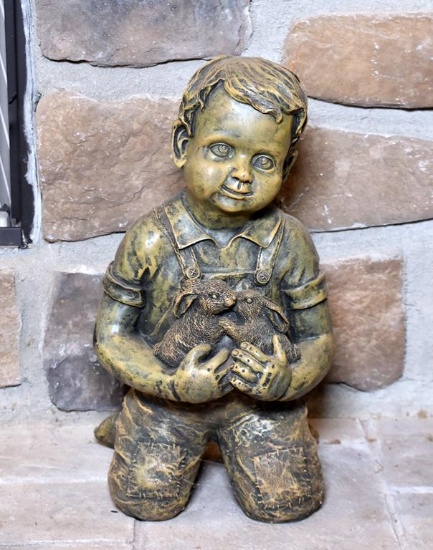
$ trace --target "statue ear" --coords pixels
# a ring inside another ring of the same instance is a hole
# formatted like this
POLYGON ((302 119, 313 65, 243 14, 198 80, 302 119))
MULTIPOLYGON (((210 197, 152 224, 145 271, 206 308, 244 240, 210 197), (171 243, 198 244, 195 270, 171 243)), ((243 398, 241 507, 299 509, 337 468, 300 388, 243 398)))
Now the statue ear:
POLYGON ((178 168, 182 168, 186 161, 186 152, 189 139, 188 133, 186 128, 179 120, 173 125, 172 143, 172 147, 174 158, 175 163, 178 168))
POLYGON ((283 183, 285 182, 292 168, 295 163, 298 156, 298 151, 294 151, 288 155, 285 161, 283 169, 283 183))

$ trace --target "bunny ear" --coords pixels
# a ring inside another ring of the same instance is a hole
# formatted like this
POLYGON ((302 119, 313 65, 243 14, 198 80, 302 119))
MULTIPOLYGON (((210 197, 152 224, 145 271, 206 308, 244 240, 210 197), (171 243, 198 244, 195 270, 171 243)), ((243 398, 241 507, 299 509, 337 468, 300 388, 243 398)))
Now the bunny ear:
POLYGON ((186 290, 186 291, 179 293, 176 298, 174 304, 173 309, 174 315, 178 318, 184 315, 189 308, 190 308, 197 296, 195 293, 190 290, 186 290))
POLYGON ((264 300, 264 304, 267 311, 267 315, 269 319, 274 326, 279 332, 284 333, 288 332, 289 326, 289 322, 283 312, 281 308, 269 299, 265 298, 264 300))
POLYGON ((192 304, 196 295, 195 286, 192 280, 187 279, 183 282, 181 287, 179 291, 175 297, 173 301, 173 310, 174 316, 178 318, 184 315, 189 308, 192 304))

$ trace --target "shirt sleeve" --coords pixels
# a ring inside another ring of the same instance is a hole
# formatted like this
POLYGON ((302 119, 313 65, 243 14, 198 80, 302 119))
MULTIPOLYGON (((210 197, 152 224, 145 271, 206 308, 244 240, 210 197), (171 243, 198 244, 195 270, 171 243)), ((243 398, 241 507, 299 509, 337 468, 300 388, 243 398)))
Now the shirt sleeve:
POLYGON ((310 235, 306 228, 297 220, 287 215, 286 220, 286 230, 288 237, 285 243, 288 249, 284 251, 287 259, 287 269, 283 279, 283 283, 281 289, 286 298, 285 301, 288 308, 292 310, 301 310, 310 308, 327 300, 327 288, 325 275, 320 271, 318 255, 310 235))
POLYGON ((103 280, 103 291, 114 300, 127 305, 142 308, 146 305, 144 293, 140 285, 125 281, 113 273, 113 261, 108 267, 103 280))
POLYGON ((103 286, 104 292, 114 300, 127 305, 140 308, 144 308, 146 304, 145 292, 143 288, 143 279, 150 263, 148 259, 149 251, 152 252, 149 242, 149 234, 155 235, 156 228, 154 226, 153 215, 144 216, 135 222, 125 235, 116 253, 115 259, 108 267, 103 280, 103 286))
POLYGON ((290 309, 306 309, 314 306, 322 302, 327 299, 327 294, 326 279, 323 273, 319 272, 318 276, 304 284, 294 288, 287 289, 284 291, 287 297, 287 304, 290 309))

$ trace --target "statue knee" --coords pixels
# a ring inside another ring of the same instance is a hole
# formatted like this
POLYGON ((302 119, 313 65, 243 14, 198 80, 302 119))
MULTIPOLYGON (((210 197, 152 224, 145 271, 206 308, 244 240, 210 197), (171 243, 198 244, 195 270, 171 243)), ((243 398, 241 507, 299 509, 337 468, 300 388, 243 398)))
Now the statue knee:
POLYGON ((237 498, 246 515, 255 520, 270 523, 278 523, 296 521, 303 519, 309 516, 320 508, 324 499, 324 485, 319 461, 315 450, 296 446, 288 449, 281 449, 263 454, 252 459, 253 471, 246 475, 237 476, 234 482, 237 498))
POLYGON ((315 512, 322 506, 324 499, 324 491, 323 478, 318 475, 312 480, 295 485, 279 485, 280 478, 275 478, 271 486, 266 479, 257 479, 255 486, 248 491, 237 492, 236 497, 245 514, 252 519, 268 523, 279 523, 299 521, 306 518, 315 512))
POLYGON ((139 520, 146 521, 161 521, 168 520, 173 518, 183 511, 187 504, 187 500, 182 501, 177 498, 170 499, 166 498, 162 499, 149 498, 133 499, 129 498, 126 500, 120 498, 112 492, 111 495, 116 507, 125 514, 139 520))
POLYGON ((137 519, 151 521, 157 521, 170 519, 176 516, 186 507, 192 486, 179 470, 176 476, 167 476, 167 469, 158 464, 156 460, 149 461, 155 467, 146 469, 142 463, 128 462, 119 454, 115 451, 108 476, 108 482, 112 500, 122 512, 137 519))
POLYGON ((251 496, 247 501, 238 499, 240 505, 247 516, 254 520, 269 523, 281 523, 298 521, 306 518, 311 515, 319 509, 323 503, 324 495, 323 491, 313 495, 296 495, 288 496, 284 499, 273 498, 270 494, 266 500, 261 495, 251 496))
POLYGON ((117 478, 109 477, 108 481, 112 499, 116 506, 125 514, 140 520, 151 521, 159 521, 171 519, 183 511, 187 504, 189 496, 189 492, 176 490, 172 487, 166 487, 163 491, 161 486, 156 487, 152 487, 147 482, 145 487, 135 486, 132 491, 119 484, 117 478))

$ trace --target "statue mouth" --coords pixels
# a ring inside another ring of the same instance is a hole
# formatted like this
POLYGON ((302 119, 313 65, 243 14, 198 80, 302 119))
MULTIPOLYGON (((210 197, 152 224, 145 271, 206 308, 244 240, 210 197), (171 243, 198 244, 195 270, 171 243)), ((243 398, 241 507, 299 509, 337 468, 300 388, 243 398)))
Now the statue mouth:
POLYGON ((253 195, 254 194, 250 191, 246 192, 242 192, 234 190, 229 188, 225 185, 223 185, 221 189, 222 193, 226 196, 233 199, 238 200, 244 200, 249 197, 253 195))

